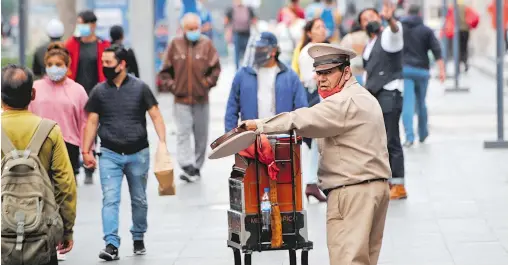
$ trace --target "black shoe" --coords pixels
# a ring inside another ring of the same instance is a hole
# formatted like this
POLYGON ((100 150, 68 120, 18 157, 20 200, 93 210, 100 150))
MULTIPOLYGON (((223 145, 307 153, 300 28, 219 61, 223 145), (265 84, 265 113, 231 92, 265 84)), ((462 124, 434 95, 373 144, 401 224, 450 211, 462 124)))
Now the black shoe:
POLYGON ((85 177, 84 184, 88 184, 87 185, 93 184, 93 177, 94 171, 86 169, 85 170, 85 177))
POLYGON ((199 180, 199 175, 196 174, 196 169, 192 166, 188 166, 181 168, 183 169, 183 173, 180 175, 180 179, 185 181, 189 183, 192 183, 198 180, 199 180))
POLYGON ((112 244, 108 244, 105 249, 100 251, 99 258, 100 258, 106 261, 110 261, 117 260, 119 259, 118 254, 118 249, 114 246, 112 244))
POLYGON ((133 244, 133 251, 135 255, 142 255, 146 254, 146 249, 143 240, 135 240, 133 244))

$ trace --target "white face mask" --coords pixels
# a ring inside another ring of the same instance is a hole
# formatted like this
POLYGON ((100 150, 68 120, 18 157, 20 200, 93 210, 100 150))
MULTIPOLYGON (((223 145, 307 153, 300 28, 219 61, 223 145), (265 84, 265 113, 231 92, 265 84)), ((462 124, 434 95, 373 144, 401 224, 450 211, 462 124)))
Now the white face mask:
POLYGON ((67 67, 59 67, 55 65, 54 65, 50 67, 46 67, 46 73, 47 75, 50 79, 51 80, 55 82, 62 80, 66 75, 67 73, 67 67))

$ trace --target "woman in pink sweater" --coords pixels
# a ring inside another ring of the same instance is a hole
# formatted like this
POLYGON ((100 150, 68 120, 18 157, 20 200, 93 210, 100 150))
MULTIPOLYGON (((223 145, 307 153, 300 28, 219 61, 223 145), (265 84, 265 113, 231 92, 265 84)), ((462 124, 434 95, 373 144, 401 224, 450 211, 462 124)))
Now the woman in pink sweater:
POLYGON ((41 79, 34 82, 34 88, 36 96, 29 106, 30 111, 39 116, 56 121, 59 125, 62 131, 72 165, 75 173, 75 178, 79 174, 80 164, 80 148, 88 114, 84 111, 84 107, 88 99, 85 89, 79 84, 67 77, 70 61, 69 53, 62 43, 51 43, 47 49, 45 56, 46 75, 41 79))

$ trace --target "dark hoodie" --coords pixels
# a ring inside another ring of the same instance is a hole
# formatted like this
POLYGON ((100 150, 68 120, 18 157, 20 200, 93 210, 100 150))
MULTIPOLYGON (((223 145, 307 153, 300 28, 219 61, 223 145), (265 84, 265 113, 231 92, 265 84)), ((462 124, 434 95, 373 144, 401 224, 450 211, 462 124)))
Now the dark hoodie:
POLYGON ((436 60, 441 59, 441 49, 440 44, 432 30, 428 27, 424 25, 421 17, 413 15, 414 16, 409 16, 402 19, 404 44, 403 53, 403 65, 426 69, 429 69, 429 64, 428 51, 431 50, 436 60))

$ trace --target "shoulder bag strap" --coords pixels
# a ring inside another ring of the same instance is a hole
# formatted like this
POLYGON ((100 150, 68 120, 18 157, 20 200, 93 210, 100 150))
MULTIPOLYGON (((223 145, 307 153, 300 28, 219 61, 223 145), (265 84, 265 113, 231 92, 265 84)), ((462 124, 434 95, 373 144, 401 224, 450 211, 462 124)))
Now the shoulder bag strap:
POLYGON ((36 131, 26 149, 27 150, 31 150, 29 151, 33 154, 38 155, 43 144, 51 131, 56 124, 54 121, 46 119, 42 119, 36 131))
POLYGON ((5 155, 6 155, 12 152, 17 153, 17 149, 16 148, 12 143, 11 141, 5 132, 3 126, 1 129, 1 149, 4 154, 5 155))

